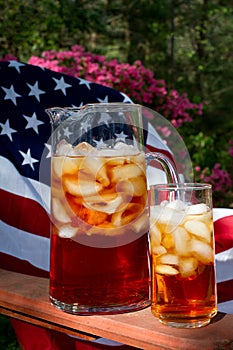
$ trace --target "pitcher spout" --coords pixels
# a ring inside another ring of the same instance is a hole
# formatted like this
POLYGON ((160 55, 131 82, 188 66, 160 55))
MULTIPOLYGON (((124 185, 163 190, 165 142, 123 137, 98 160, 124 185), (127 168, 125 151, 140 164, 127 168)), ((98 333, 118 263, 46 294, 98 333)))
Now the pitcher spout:
POLYGON ((48 115, 50 117, 50 121, 54 124, 58 125, 59 124, 65 120, 69 117, 71 113, 70 114, 69 108, 56 107, 52 107, 45 110, 45 111, 48 115))

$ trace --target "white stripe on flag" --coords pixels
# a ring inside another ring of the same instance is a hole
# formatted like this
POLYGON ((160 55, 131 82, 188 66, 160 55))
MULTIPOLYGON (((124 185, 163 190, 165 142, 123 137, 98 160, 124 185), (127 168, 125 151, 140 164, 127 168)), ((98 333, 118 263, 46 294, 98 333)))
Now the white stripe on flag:
POLYGON ((227 250, 220 253, 216 254, 215 258, 216 264, 216 268, 217 282, 221 282, 226 281, 233 279, 233 248, 231 248, 227 250))
POLYGON ((223 302, 218 304, 218 311, 221 312, 229 314, 233 314, 233 300, 229 300, 231 301, 223 302))
POLYGON ((146 170, 147 182, 148 190, 150 185, 163 184, 167 182, 167 178, 165 172, 162 170, 148 165, 146 170))
POLYGON ((17 229, 16 228, 6 224, 2 221, 0 221, 0 250, 1 252, 29 262, 33 265, 44 270, 49 271, 49 248, 50 242, 49 238, 47 238, 36 235, 17 229))
POLYGON ((35 180, 25 177, 21 175, 10 161, 3 157, 0 157, 0 170, 1 168, 0 177, 0 187, 4 190, 23 197, 31 199, 37 202, 49 213, 50 191, 50 187, 35 180), (10 173, 10 179, 8 178, 10 173), (43 195, 43 200, 42 198, 43 195))
POLYGON ((154 128, 149 122, 148 125, 148 131, 147 140, 147 144, 153 146, 151 147, 159 148, 157 149, 168 151, 171 155, 172 153, 172 152, 165 143, 154 128))
POLYGON ((233 215, 233 209, 225 208, 213 208, 213 220, 215 221, 222 218, 233 215))

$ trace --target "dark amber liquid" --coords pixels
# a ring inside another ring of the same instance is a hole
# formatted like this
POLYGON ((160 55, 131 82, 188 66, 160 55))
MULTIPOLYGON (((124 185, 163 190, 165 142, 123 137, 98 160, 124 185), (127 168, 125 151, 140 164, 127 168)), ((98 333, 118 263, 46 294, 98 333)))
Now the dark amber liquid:
MULTIPOLYGON (((59 301, 68 304, 77 304, 91 308, 116 308, 144 301, 149 300, 149 279, 148 256, 148 235, 146 234, 132 242, 125 245, 108 248, 91 247, 86 245, 81 244, 69 238, 62 238, 54 233, 51 239, 51 256, 50 279, 50 296, 59 301)), ((113 239, 121 239, 119 237, 113 239)))
POLYGON ((195 318, 214 315, 216 313, 215 273, 213 265, 204 265, 199 267, 199 272, 197 275, 187 278, 183 278, 179 275, 171 276, 166 276, 157 274, 153 271, 152 301, 152 312, 157 316, 159 316, 165 319, 174 317, 179 319, 184 318, 195 318))

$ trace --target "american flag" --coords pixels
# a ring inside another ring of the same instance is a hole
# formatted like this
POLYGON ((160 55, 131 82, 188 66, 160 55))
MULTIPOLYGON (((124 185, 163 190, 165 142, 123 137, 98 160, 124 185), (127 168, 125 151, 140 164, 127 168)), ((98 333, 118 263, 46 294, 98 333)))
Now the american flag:
MULTIPOLYGON (((39 182, 39 170, 41 157, 45 149, 48 173, 50 168, 50 146, 47 142, 51 133, 50 120, 44 109, 56 106, 70 106, 79 107, 88 103, 113 102, 131 102, 127 96, 110 88, 38 67, 15 61, 0 62, 0 267, 13 271, 44 277, 49 277, 49 247, 50 225, 49 216, 41 196, 41 186, 44 193, 50 191, 48 184, 39 182)), ((49 349, 56 350, 68 348, 73 349, 89 349, 100 348, 100 345, 89 344, 70 337, 16 320, 11 321, 21 345, 26 349, 49 349)), ((109 343, 111 347, 119 344, 109 343)), ((125 349, 124 345, 120 344, 120 348, 125 349)))
MULTIPOLYGON (((47 163, 46 167, 50 169, 50 146, 48 142, 51 132, 50 120, 44 109, 56 106, 70 106, 79 107, 88 103, 111 102, 132 102, 126 95, 112 89, 81 79, 69 76, 43 68, 15 61, 0 62, 0 199, 0 267, 14 271, 40 276, 48 277, 49 265, 49 236, 50 227, 49 216, 41 197, 41 185, 44 193, 49 193, 49 184, 39 182, 39 168, 42 154, 45 149, 47 163)), ((217 272, 219 291, 219 310, 233 313, 233 252, 232 213, 230 213, 227 220, 231 221, 231 231, 229 225, 224 234, 221 228, 221 220, 227 219, 223 218, 218 220, 215 228, 217 272)), ((149 123, 148 130, 147 145, 150 150, 157 150, 162 148, 163 152, 168 153, 167 147, 158 141, 157 134, 149 123)))
MULTIPOLYGON (((48 194, 50 190, 49 182, 41 183, 41 176, 39 179, 40 163, 43 152, 47 155, 43 158, 43 166, 47 171, 49 179, 50 159, 50 146, 48 142, 51 132, 51 126, 49 118, 45 110, 55 106, 59 107, 70 106, 79 107, 88 103, 132 102, 126 95, 110 88, 38 67, 15 61, 0 62, 0 140, 1 144, 0 157, 1 224, 0 229, 0 266, 20 272, 42 276, 48 276, 49 266, 49 218, 41 193, 48 194), (37 247, 37 251, 35 255, 35 247, 37 247)), ((153 135, 150 128, 149 138, 150 144, 154 143, 153 151, 164 146, 158 140, 157 134, 153 135)), ((168 153, 165 144, 164 152, 168 153)))

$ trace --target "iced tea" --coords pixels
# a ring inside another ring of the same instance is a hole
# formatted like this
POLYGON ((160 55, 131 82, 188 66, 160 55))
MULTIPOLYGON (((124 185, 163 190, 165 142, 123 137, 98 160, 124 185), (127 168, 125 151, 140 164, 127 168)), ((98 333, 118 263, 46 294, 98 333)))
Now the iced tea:
POLYGON ((75 147, 61 143, 57 154, 52 157, 51 208, 52 221, 50 277, 50 296, 53 303, 62 310, 69 312, 82 314, 123 312, 140 309, 149 305, 149 244, 148 239, 149 221, 147 203, 147 190, 145 172, 145 162, 143 153, 136 153, 131 146, 119 145, 113 149, 109 149, 98 151, 86 143, 82 143, 75 147))
POLYGON ((190 328, 199 327, 208 324, 217 311, 216 300, 216 289, 213 234, 213 229, 212 210, 204 203, 188 204, 178 198, 173 200, 164 200, 159 205, 151 206, 151 228, 150 232, 151 240, 152 268, 152 312, 163 323, 178 327, 185 327, 190 328))

